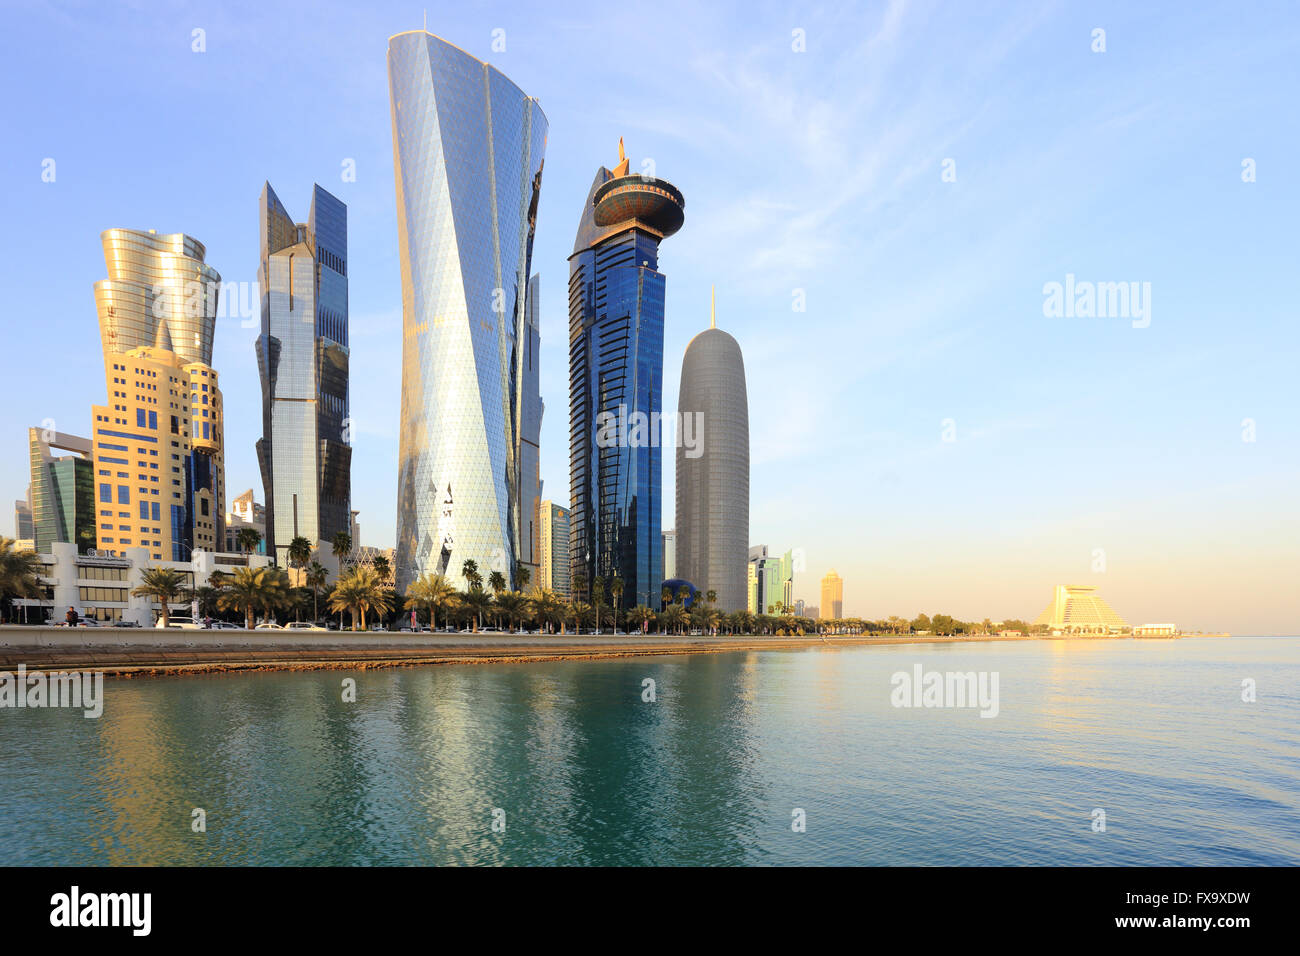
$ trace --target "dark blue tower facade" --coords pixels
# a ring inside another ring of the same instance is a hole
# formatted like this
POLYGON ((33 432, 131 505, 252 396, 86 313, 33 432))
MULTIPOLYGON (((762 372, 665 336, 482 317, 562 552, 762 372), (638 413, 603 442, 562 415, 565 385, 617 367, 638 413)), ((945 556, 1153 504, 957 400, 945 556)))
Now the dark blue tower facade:
POLYGON ((685 200, 673 185, 650 176, 630 175, 620 142, 620 164, 613 170, 600 168, 586 201, 570 261, 569 299, 570 387, 570 575, 574 596, 590 602, 596 581, 602 581, 605 601, 614 604, 615 579, 622 581, 621 607, 659 606, 663 575, 661 524, 662 388, 665 277, 658 271, 658 243, 681 228, 685 200))

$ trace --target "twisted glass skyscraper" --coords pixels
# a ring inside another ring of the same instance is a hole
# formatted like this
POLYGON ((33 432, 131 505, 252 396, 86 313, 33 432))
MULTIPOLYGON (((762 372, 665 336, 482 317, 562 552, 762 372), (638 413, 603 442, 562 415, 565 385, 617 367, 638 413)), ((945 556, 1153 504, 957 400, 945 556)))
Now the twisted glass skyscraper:
POLYGON ((399 591, 422 572, 445 573, 454 585, 464 588, 463 563, 472 558, 484 576, 497 569, 516 587, 518 565, 536 563, 537 456, 541 409, 537 375, 537 318, 528 280, 548 123, 537 102, 496 69, 424 30, 390 37, 388 59, 403 300, 403 356, 398 488, 396 570, 399 591))
POLYGON ((570 405, 570 577, 573 593, 588 598, 598 578, 608 599, 613 597, 615 577, 622 581, 622 606, 659 606, 663 575, 661 452, 657 424, 662 406, 664 276, 656 269, 659 241, 680 229, 684 219, 684 198, 668 181, 631 173, 620 140, 620 161, 614 170, 599 168, 584 206, 570 262, 569 301, 570 405), (600 440, 602 421, 628 422, 611 441, 600 440))
POLYGON ((260 200, 260 246, 261 332, 256 345, 262 392, 263 434, 256 447, 264 486, 266 509, 266 552, 286 561, 286 550, 295 536, 305 537, 313 546, 350 527, 350 449, 348 430, 349 369, 348 340, 347 206, 318 185, 314 187, 307 223, 295 223, 267 182, 260 200))

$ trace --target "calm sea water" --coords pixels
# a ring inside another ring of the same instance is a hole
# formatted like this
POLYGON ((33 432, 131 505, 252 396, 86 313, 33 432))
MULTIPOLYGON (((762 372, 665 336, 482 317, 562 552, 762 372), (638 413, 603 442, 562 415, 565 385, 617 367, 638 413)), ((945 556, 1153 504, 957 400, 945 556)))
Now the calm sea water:
POLYGON ((105 715, 93 721, 74 711, 0 710, 0 864, 1300 864, 1300 638, 1171 641, 1026 642, 729 653, 618 660, 106 681, 105 715), (920 663, 925 670, 997 672, 1001 713, 989 720, 970 710, 891 707, 891 675, 920 663), (206 810, 207 833, 191 832, 192 809, 206 810), (357 681, 358 702, 342 702, 343 678, 357 681), (1256 681, 1258 702, 1242 702, 1242 680, 1256 681), (656 681, 657 701, 641 700, 646 677, 656 681), (792 831, 793 810, 806 812, 806 832, 792 831), (1105 810, 1106 832, 1093 832, 1093 810, 1105 810), (504 811, 505 831, 493 831, 494 810, 504 811))

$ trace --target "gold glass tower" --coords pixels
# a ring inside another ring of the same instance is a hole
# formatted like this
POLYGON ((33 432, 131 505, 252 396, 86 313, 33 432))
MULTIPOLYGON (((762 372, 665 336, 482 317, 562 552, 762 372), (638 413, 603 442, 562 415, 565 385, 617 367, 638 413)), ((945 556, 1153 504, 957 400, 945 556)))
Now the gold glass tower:
POLYGON ((834 569, 830 569, 821 582, 821 599, 820 613, 823 618, 837 620, 843 618, 843 581, 834 569))
POLYGON ((107 404, 94 406, 93 440, 97 547, 112 552, 141 546, 158 560, 189 560, 192 550, 220 550, 224 539, 223 409, 217 374, 210 365, 221 275, 203 262, 205 249, 196 239, 180 234, 160 236, 153 232, 113 229, 101 234, 109 277, 94 285, 104 355, 107 404))

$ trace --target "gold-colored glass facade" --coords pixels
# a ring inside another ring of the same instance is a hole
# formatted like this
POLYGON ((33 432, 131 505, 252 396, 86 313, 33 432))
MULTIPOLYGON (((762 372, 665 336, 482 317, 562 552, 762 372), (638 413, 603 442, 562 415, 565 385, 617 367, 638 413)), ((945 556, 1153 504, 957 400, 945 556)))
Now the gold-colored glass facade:
POLYGON ((825 618, 836 620, 843 618, 843 581, 833 568, 821 581, 820 613, 825 618))

